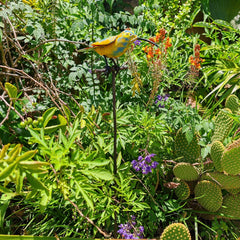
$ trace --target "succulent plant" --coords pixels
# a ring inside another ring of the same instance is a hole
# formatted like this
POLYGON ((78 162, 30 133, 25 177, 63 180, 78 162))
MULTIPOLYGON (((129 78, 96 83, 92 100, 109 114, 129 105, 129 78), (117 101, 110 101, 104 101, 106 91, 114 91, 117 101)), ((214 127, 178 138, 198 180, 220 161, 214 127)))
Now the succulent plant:
POLYGON ((224 108, 226 109, 221 109, 217 115, 215 119, 215 126, 214 133, 212 137, 212 142, 217 141, 218 141, 222 142, 228 134, 232 127, 233 121, 233 120, 229 115, 228 113, 232 113, 232 111, 228 108, 224 108))
POLYGON ((222 192, 219 186, 215 183, 211 181, 205 180, 198 182, 194 190, 195 196, 195 197, 201 206, 207 210, 211 212, 216 212, 222 205, 223 198, 222 197, 222 192))
POLYGON ((216 170, 220 172, 223 171, 221 164, 221 160, 223 153, 225 149, 224 145, 220 141, 217 141, 213 142, 213 143, 211 147, 211 153, 210 151, 211 158, 216 169, 216 170))
POLYGON ((224 172, 228 174, 235 175, 239 174, 240 172, 240 145, 239 147, 229 148, 231 149, 226 149, 223 154, 221 161, 221 165, 223 169, 224 172))
POLYGON ((226 100, 225 104, 226 108, 229 108, 233 113, 237 113, 240 108, 239 98, 236 95, 232 94, 233 95, 229 95, 226 100))
POLYGON ((171 224, 165 228, 160 238, 160 240, 178 240, 176 239, 183 240, 191 240, 191 236, 189 231, 187 227, 184 224, 180 223, 175 223, 171 224))
POLYGON ((191 164, 189 163, 182 162, 177 164, 176 164, 174 168, 173 167, 173 172, 176 177, 182 180, 189 181, 193 181, 198 179, 199 178, 199 174, 197 169, 191 164))
POLYGON ((222 189, 235 189, 240 188, 240 176, 236 175, 237 176, 227 175, 223 173, 217 172, 210 172, 212 173, 207 173, 202 176, 201 179, 209 180, 214 182, 218 184, 222 189))
POLYGON ((182 128, 180 129, 179 129, 176 136, 175 145, 175 149, 176 157, 183 157, 184 161, 189 163, 193 163, 197 161, 197 160, 200 156, 200 145, 198 144, 199 140, 197 133, 195 133, 191 142, 189 143, 186 138, 185 133, 182 132, 182 128))
POLYGON ((175 193, 177 197, 181 200, 186 200, 190 195, 190 190, 189 186, 185 181, 181 180, 180 179, 178 187, 175 189, 175 193))
POLYGON ((240 219, 240 194, 234 195, 229 194, 224 197, 222 207, 219 209, 218 213, 225 215, 222 217, 226 218, 235 219, 240 219))

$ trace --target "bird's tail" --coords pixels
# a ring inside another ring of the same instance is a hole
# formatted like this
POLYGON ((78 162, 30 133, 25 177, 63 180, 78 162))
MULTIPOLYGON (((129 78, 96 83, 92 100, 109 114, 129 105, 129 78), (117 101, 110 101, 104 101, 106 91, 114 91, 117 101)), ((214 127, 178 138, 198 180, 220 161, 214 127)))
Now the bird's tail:
POLYGON ((77 50, 77 52, 81 52, 92 51, 93 49, 93 47, 89 47, 85 48, 77 50))

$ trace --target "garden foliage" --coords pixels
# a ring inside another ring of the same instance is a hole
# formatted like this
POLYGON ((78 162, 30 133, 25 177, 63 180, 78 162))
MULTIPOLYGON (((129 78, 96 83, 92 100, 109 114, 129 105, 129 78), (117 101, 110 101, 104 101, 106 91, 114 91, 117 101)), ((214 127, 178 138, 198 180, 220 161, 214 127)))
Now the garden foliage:
POLYGON ((239 198, 240 181, 239 150, 239 72, 239 29, 230 23, 225 15, 220 20, 221 12, 213 12, 211 2, 196 0, 150 0, 136 2, 133 6, 121 0, 76 1, 72 0, 38 0, 6 1, 2 0, 0 7, 0 178, 0 234, 14 234, 74 238, 153 238, 170 239, 177 232, 184 239, 214 239, 237 239, 240 235, 235 221, 240 219, 239 198), (105 73, 105 61, 98 53, 78 50, 88 47, 90 43, 118 34, 127 28, 131 28, 139 37, 148 39, 157 43, 159 47, 137 40, 119 60, 120 70, 116 76, 117 164, 117 174, 114 169, 114 143, 112 77, 105 73))

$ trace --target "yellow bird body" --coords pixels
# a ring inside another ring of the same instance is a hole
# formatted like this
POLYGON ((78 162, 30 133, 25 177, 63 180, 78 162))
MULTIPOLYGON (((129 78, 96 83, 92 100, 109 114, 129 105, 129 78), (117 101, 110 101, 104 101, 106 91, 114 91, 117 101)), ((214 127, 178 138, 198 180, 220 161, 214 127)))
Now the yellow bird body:
POLYGON ((112 36, 97 42, 92 43, 90 49, 92 49, 96 51, 99 55, 108 57, 109 58, 117 58, 123 55, 134 41, 138 38, 133 31, 132 31, 128 29, 115 36, 112 36))

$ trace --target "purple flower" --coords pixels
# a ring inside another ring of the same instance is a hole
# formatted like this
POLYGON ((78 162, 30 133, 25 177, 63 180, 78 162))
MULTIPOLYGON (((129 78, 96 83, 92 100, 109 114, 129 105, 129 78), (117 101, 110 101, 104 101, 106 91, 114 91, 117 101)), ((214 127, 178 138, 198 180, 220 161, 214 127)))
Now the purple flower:
POLYGON ((167 101, 170 95, 168 94, 164 94, 166 95, 161 96, 163 95, 159 95, 158 94, 157 99, 155 102, 156 106, 157 105, 157 103, 159 108, 163 108, 166 106, 162 103, 166 101, 167 101))
POLYGON ((117 227, 119 227, 119 230, 117 231, 121 236, 122 238, 127 239, 136 239, 143 238, 144 227, 143 226, 139 226, 139 228, 136 227, 136 221, 135 223, 136 218, 135 216, 131 216, 131 220, 125 224, 121 224, 117 227))
POLYGON ((135 46, 139 45, 138 46, 142 43, 141 42, 140 40, 136 40, 133 42, 135 45, 135 46))
POLYGON ((152 169, 156 168, 158 164, 159 163, 155 161, 153 162, 152 163, 152 159, 155 155, 156 157, 156 154, 149 154, 144 158, 141 156, 138 157, 138 162, 137 160, 133 160, 131 163, 133 168, 137 171, 140 171, 141 169, 142 174, 146 174, 145 175, 152 172, 152 169))
POLYGON ((154 161, 151 166, 153 169, 156 168, 159 163, 155 161, 154 161))

